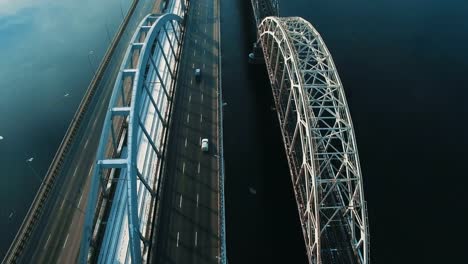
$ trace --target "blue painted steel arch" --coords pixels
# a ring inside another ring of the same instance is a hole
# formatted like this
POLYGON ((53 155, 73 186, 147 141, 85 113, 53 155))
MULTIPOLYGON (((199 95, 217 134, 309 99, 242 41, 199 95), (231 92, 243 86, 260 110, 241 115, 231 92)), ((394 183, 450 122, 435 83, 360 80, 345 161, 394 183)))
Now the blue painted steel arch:
MULTIPOLYGON (((98 207, 98 198, 107 195, 106 180, 106 169, 126 171, 126 177, 127 185, 126 190, 128 211, 129 245, 132 263, 142 263, 141 240, 145 240, 140 231, 137 195, 137 177, 153 195, 151 188, 142 176, 137 167, 138 135, 143 133, 157 156, 161 159, 161 150, 152 139, 141 120, 138 113, 143 103, 142 96, 145 90, 153 105, 163 126, 167 124, 157 107, 145 81, 146 66, 152 64, 168 102, 172 99, 155 61, 152 56, 154 45, 158 45, 168 71, 173 81, 175 76, 171 68, 163 47, 158 38, 163 33, 169 40, 168 28, 169 26, 177 44, 181 45, 182 29, 182 18, 174 14, 166 14, 159 16, 150 14, 143 19, 136 31, 127 50, 114 87, 100 140, 96 158, 87 206, 79 259, 81 263, 87 263, 89 254, 90 246, 93 242, 94 224, 98 207), (126 134, 126 149, 128 154, 121 158, 114 129, 114 121, 115 117, 123 117, 123 123, 127 124, 128 130, 126 134), (128 104, 125 99, 125 81, 129 76, 132 81, 131 90, 131 100, 128 104), (137 67, 128 67, 133 65, 135 53, 138 57, 137 67), (112 156, 108 154, 110 148, 112 156), (143 41, 139 40, 144 37, 143 41)), ((172 42, 169 41, 171 55, 177 60, 177 55, 172 42)), ((184 1, 181 1, 183 10, 185 9, 184 1)))

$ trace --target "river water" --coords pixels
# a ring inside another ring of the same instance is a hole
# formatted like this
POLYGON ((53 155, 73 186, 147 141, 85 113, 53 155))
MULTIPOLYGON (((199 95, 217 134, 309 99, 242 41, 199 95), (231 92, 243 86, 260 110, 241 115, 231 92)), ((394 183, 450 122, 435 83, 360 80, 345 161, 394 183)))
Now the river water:
MULTIPOLYGON (((355 0, 316 1, 312 0, 289 0, 280 2, 281 16, 302 16, 313 24, 321 34, 332 54, 344 85, 353 118, 363 173, 370 220, 372 259, 374 263, 468 263, 468 258, 463 252, 468 247, 466 227, 468 206, 465 188, 467 172, 464 166, 468 157, 465 150, 468 146, 467 104, 468 34, 468 2, 461 0, 381 0, 377 1, 355 0)), ((83 94, 109 43, 130 4, 130 0, 75 1, 71 0, 16 0, 0 2, 0 178, 2 182, 0 188, 0 258, 4 254, 29 206, 83 94)), ((247 55, 256 36, 249 1, 221 0, 223 84, 226 105, 225 114, 226 201, 228 255, 230 263, 306 263, 305 251, 286 161, 276 116, 270 109, 273 104, 264 66, 247 64, 247 55)))
POLYGON ((0 189, 0 258, 2 258, 17 230, 63 137, 71 119, 92 77, 131 3, 131 0, 103 0, 99 1, 49 0, 33 1, 29 0, 0 1, 0 162, 0 178, 2 182, 0 189), (26 161, 31 158, 31 162, 26 161))

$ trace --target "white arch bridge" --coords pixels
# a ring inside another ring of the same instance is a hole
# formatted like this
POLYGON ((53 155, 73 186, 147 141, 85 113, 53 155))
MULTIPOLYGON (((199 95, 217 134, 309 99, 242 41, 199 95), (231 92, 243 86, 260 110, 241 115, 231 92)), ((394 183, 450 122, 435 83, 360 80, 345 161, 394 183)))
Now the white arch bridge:
POLYGON ((361 172, 353 127, 342 84, 331 56, 321 36, 310 23, 300 17, 276 17, 270 16, 262 19, 258 26, 258 33, 272 89, 288 161, 309 262, 314 263, 369 263, 369 236, 366 206, 361 172))

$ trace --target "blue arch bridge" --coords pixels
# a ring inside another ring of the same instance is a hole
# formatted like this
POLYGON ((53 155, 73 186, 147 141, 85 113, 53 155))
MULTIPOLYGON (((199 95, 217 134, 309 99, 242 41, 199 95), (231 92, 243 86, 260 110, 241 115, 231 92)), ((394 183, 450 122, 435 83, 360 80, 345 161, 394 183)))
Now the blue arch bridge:
MULTIPOLYGON (((91 158, 87 183, 73 212, 66 226, 70 232, 46 233, 37 228, 48 215, 62 209, 66 200, 47 210, 44 204, 51 203, 56 171, 64 170, 59 162, 54 163, 41 188, 3 262, 18 263, 34 259, 39 263, 49 263, 48 248, 56 244, 53 260, 84 263, 146 263, 161 262, 190 263, 200 261, 227 263, 226 255, 224 205, 224 164, 222 140, 222 102, 219 23, 219 0, 172 0, 167 2, 163 13, 146 15, 141 21, 131 37, 110 91, 107 109, 102 111, 103 126, 96 141, 97 154, 91 158), (199 150, 202 139, 209 141, 207 154, 199 150), (194 78, 194 69, 200 69, 203 75, 194 78), (40 252, 31 245, 37 241, 41 248, 40 252), (84 193, 86 202, 80 203, 84 193), (78 230, 74 235, 70 230, 78 230)), ((265 63, 270 81, 288 162, 309 263, 369 263, 369 237, 367 213, 357 147, 352 123, 343 87, 330 53, 320 35, 310 23, 299 17, 279 17, 279 3, 275 0, 251 0, 257 28, 257 38, 250 61, 265 63)), ((60 160, 69 152, 66 146, 56 157, 60 160)), ((81 164, 75 164, 73 176, 81 164)))

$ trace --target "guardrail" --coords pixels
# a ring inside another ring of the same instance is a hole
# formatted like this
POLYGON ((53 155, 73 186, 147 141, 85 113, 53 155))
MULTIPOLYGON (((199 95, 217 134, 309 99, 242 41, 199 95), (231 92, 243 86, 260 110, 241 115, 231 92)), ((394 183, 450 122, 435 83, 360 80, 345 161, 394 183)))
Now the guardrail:
POLYGON ((220 14, 220 1, 218 1, 218 17, 217 15, 218 23, 218 63, 218 90, 218 107, 217 111, 218 113, 218 141, 219 155, 218 162, 219 184, 219 192, 220 200, 219 198, 220 218, 219 228, 220 238, 220 263, 225 264, 227 263, 225 223, 224 183, 225 172, 224 167, 224 160, 223 137, 223 108, 222 85, 222 72, 221 47, 220 14))
POLYGON ((82 120, 95 93, 107 67, 121 37, 139 1, 140 0, 134 0, 118 30, 104 56, 103 60, 99 66, 73 118, 47 172, 31 205, 13 241, 2 262, 2 264, 16 263, 26 246, 42 214, 45 203, 47 202, 48 196, 54 185, 56 177, 61 173, 62 166, 69 151, 80 126, 82 120))

